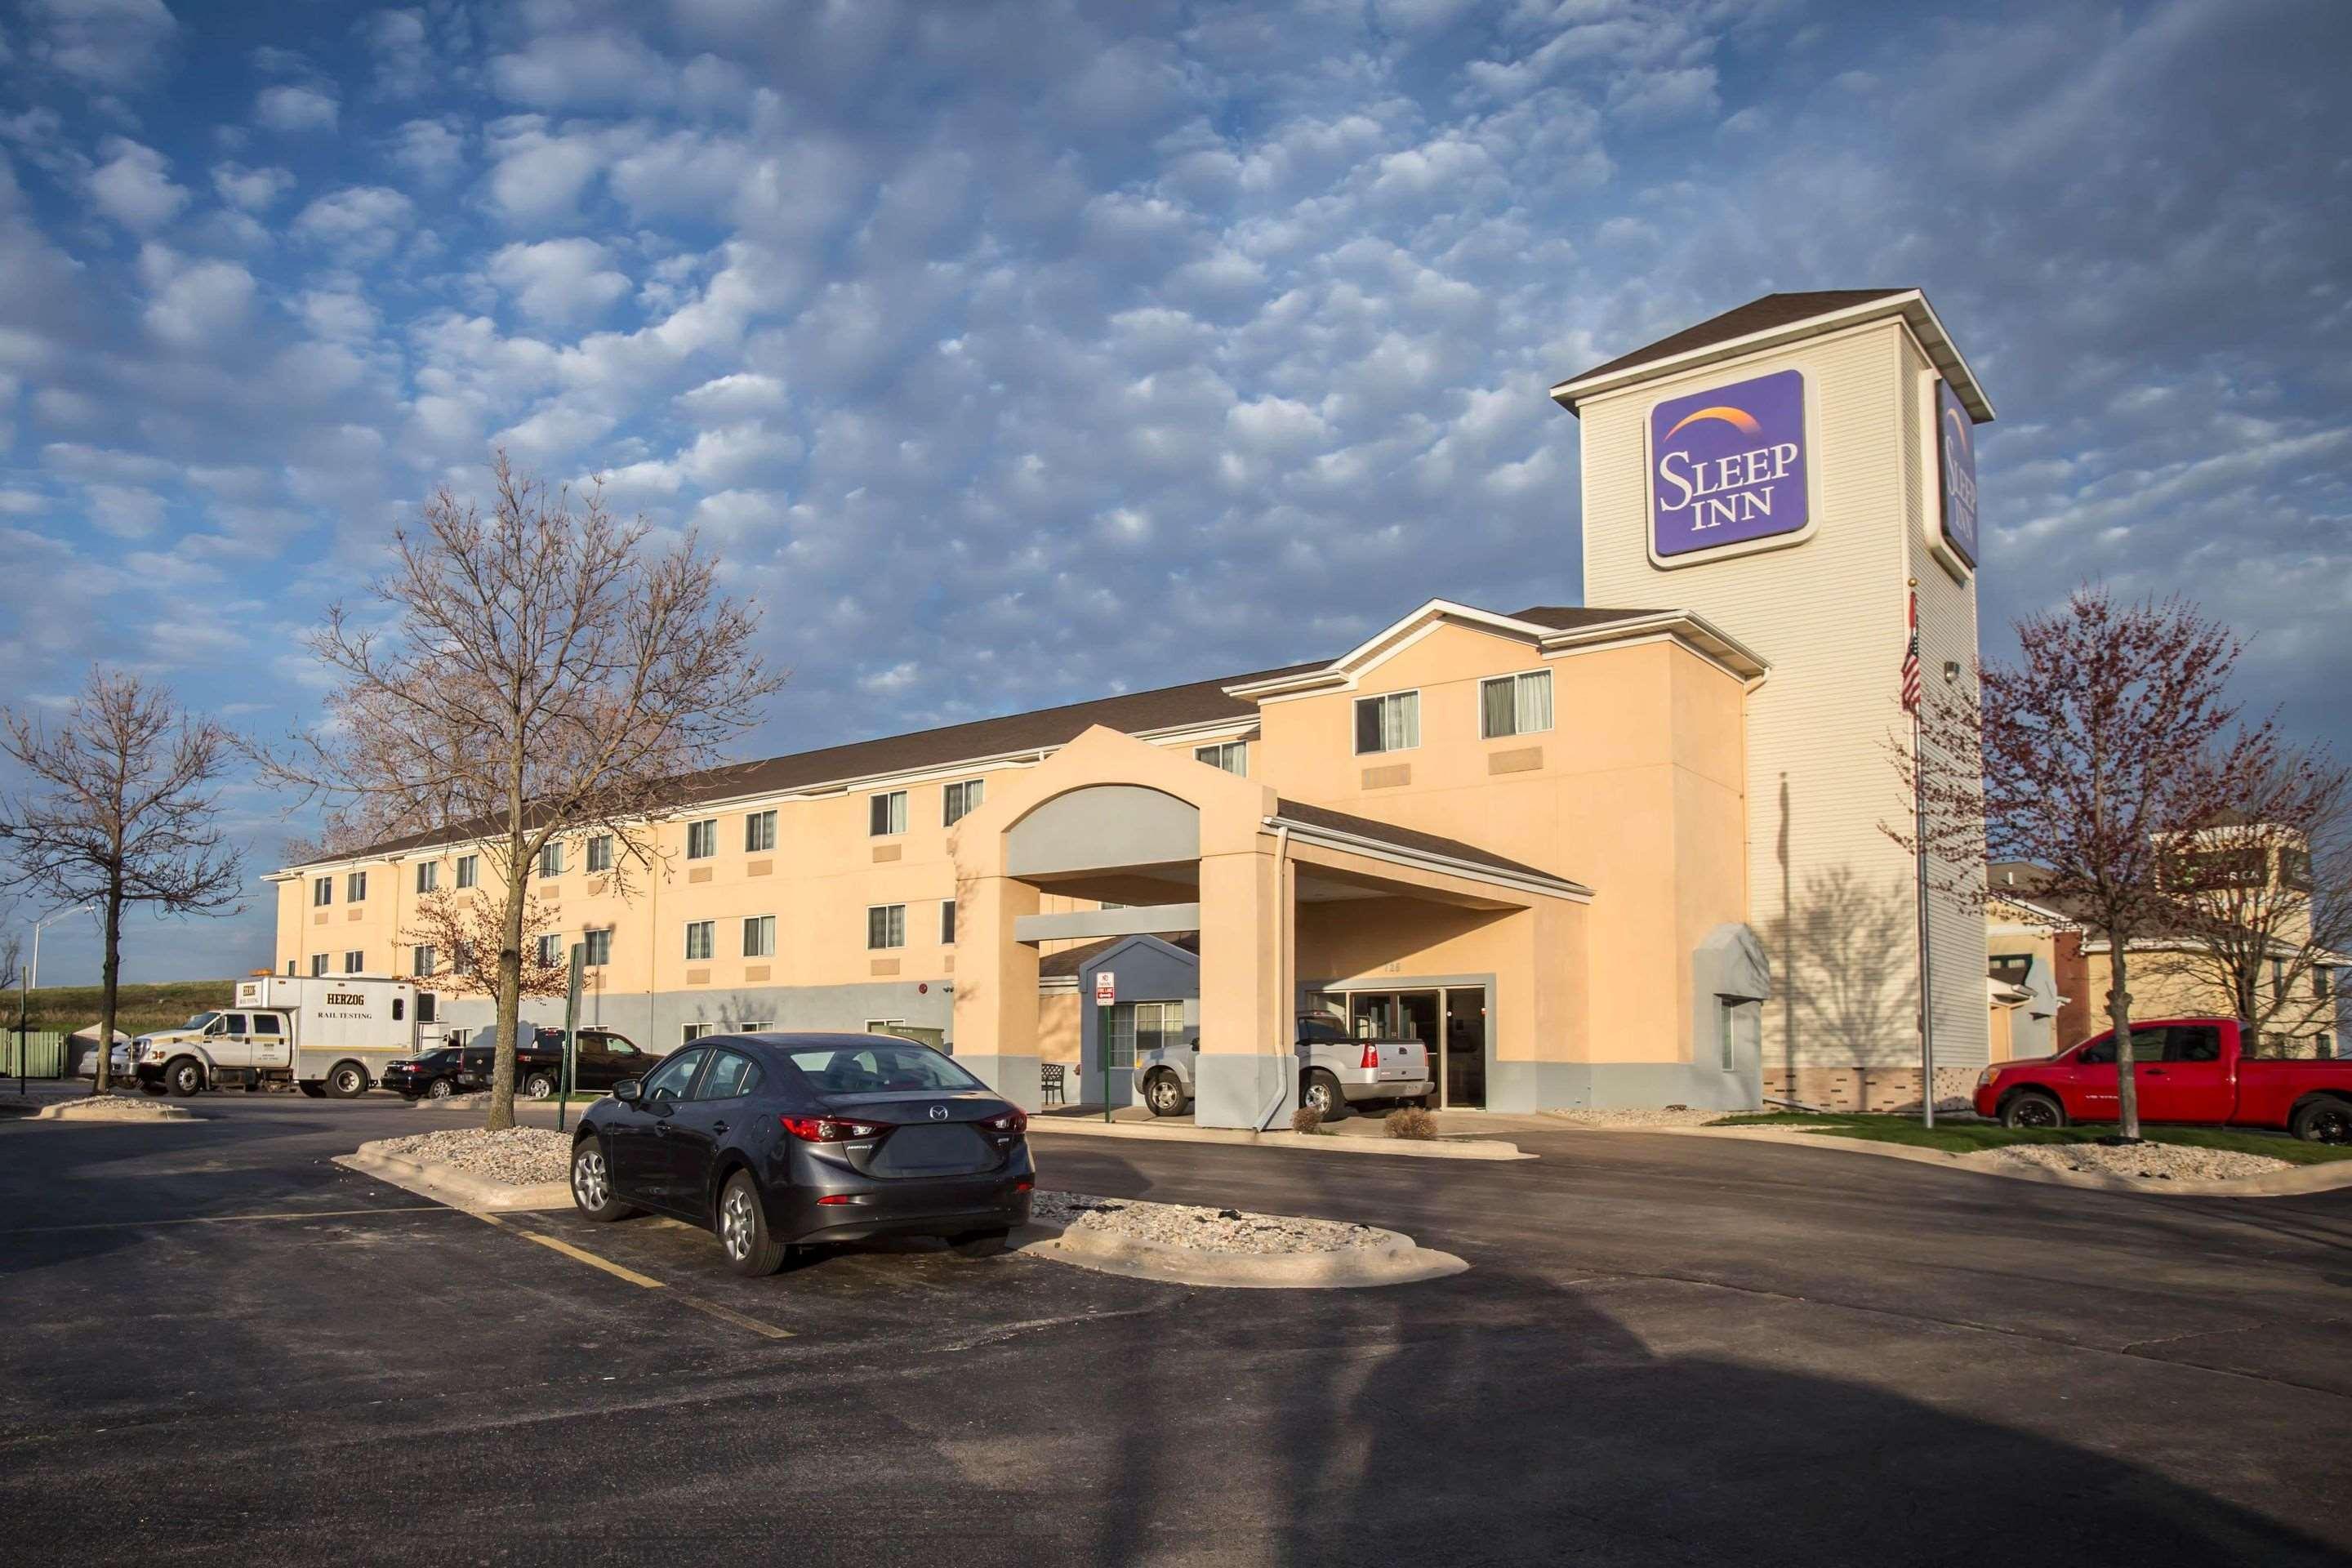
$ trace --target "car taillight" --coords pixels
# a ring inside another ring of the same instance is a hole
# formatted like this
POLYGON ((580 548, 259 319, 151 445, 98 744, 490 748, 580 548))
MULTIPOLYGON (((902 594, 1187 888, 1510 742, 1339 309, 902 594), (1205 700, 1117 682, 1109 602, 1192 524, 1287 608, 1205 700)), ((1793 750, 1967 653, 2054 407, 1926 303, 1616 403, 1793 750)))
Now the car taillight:
POLYGON ((979 1124, 987 1130, 1003 1134, 1017 1135, 1024 1132, 1028 1122, 1026 1113, 1017 1108, 992 1118, 986 1119, 979 1124))
POLYGON ((1377 1046, 1368 1041, 1364 1045, 1359 1067, 1365 1069, 1372 1069, 1377 1068, 1379 1064, 1377 1046))
POLYGON ((779 1118, 780 1125, 793 1137, 808 1142, 833 1142, 874 1136, 887 1131, 890 1124, 834 1117, 805 1118, 784 1115, 779 1118))

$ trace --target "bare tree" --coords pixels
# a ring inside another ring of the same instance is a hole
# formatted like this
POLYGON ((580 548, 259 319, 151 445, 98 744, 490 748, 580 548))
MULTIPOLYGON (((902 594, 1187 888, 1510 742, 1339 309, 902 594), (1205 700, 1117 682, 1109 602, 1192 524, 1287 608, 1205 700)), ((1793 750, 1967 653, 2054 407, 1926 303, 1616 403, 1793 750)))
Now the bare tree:
MULTIPOLYGON (((2216 816, 2276 759, 2277 744, 2270 722, 2241 727, 2224 689, 2243 643, 2180 600, 2118 606, 2102 588, 2084 587, 2058 609, 2015 622, 2022 656, 2018 665, 1980 665, 1978 696, 1935 694, 1922 708, 1923 768, 1901 752, 1907 783, 1921 791, 1929 858, 1955 865, 2015 858, 2044 869, 2036 900, 2067 910, 2110 946, 2108 1015, 2117 1046, 2119 1119, 2125 1141, 2140 1136, 2130 1026, 2129 956, 2133 941, 2170 928, 2179 911, 2162 874, 2175 846, 2216 816)), ((1950 890, 1980 905, 1990 891, 1980 883, 1950 890)), ((1916 852, 1917 835, 1893 827, 1888 832, 1916 852)))
POLYGON ((403 837, 479 846, 503 894, 496 950, 497 1052, 488 1128, 509 1127, 529 879, 543 849, 561 836, 589 828, 610 832, 621 849, 608 873, 625 894, 653 856, 644 824, 678 804, 684 775, 717 763, 720 748, 755 721, 759 703, 782 685, 751 647, 757 617, 719 592, 715 564, 689 535, 657 552, 644 520, 622 525, 605 509, 599 486, 581 496, 514 472, 502 451, 495 456, 488 511, 442 489, 424 505, 421 528, 394 530, 391 569, 371 586, 384 625, 368 623, 337 604, 309 646, 341 682, 325 701, 326 722, 268 763, 273 779, 322 792, 331 802, 330 841, 348 844, 403 837))
POLYGON ((2310 1042, 2334 1029, 2336 1006, 2328 967, 2352 942, 2352 774, 2318 749, 2287 748, 2239 779, 2216 779, 2211 793, 2231 798, 2221 814, 2176 846, 2164 872, 2177 914, 2177 937, 2142 961, 2147 969, 2225 995, 2250 1044, 2271 1035, 2310 1042))
POLYGON ((94 1091, 107 1092, 117 1015, 122 917, 132 904, 150 904, 159 915, 212 912, 231 909, 244 880, 241 858, 217 826, 219 782, 236 752, 226 729, 177 708, 170 690, 130 674, 93 668, 65 719, 53 724, 15 710, 0 714, 0 747, 26 774, 27 784, 0 803, 0 835, 13 853, 5 882, 59 903, 97 902, 103 938, 101 1017, 94 1091))
MULTIPOLYGON (((403 942, 431 947, 436 962, 431 978, 436 990, 456 994, 497 997, 505 919, 504 901, 438 891, 420 899, 412 923, 400 933, 403 942)), ((518 973, 520 992, 524 998, 564 995, 569 984, 569 962, 543 963, 535 943, 521 948, 518 973)), ((524 929, 537 932, 555 923, 556 910, 534 894, 526 900, 524 929)))

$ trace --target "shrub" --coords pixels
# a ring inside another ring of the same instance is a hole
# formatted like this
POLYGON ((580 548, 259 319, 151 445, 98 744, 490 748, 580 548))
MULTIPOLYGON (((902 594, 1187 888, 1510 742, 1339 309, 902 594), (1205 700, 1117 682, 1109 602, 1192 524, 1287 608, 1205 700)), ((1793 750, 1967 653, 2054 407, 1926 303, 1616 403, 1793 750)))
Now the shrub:
POLYGON ((1403 1106, 1393 1110, 1384 1119, 1384 1129, 1387 1136, 1391 1138, 1425 1141, 1433 1140, 1439 1135, 1435 1117, 1425 1109, 1415 1106, 1403 1106))
POLYGON ((1316 1134, 1320 1132, 1323 1120, 1322 1113, 1312 1106, 1301 1106, 1293 1114, 1290 1124, 1293 1132, 1304 1134, 1316 1134))

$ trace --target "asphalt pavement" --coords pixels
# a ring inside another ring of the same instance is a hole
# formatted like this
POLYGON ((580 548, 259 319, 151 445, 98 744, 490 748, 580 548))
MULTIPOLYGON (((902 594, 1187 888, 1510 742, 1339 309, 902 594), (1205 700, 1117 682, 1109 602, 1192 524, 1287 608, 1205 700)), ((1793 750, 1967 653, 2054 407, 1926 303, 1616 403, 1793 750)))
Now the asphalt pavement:
POLYGON ((726 1273, 708 1236, 663 1220, 598 1226, 568 1213, 485 1221, 334 1167, 360 1141, 463 1122, 395 1103, 214 1094, 195 1125, 0 1124, 0 1563, 2352 1563, 2352 1192, 2268 1200, 2197 1200, 2074 1191, 1832 1152, 1621 1132, 1518 1136, 1540 1160, 1503 1164, 1036 1136, 1044 1186, 1369 1222, 1465 1257, 1468 1273, 1417 1285, 1344 1292, 1218 1291, 1117 1279, 1027 1257, 969 1261, 920 1244, 845 1250, 755 1282, 726 1273))

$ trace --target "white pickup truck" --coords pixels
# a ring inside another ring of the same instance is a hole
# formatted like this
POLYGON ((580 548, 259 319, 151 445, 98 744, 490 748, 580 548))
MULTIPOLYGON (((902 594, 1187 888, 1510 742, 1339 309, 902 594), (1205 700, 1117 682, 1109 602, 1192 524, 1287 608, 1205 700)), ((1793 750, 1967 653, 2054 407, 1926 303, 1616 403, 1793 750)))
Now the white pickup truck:
MULTIPOLYGON (((1424 1103, 1433 1089, 1429 1053, 1418 1039, 1384 1039, 1353 1037, 1339 1020, 1324 1013, 1298 1015, 1295 1048, 1298 1063, 1300 1104, 1314 1108, 1328 1120, 1339 1120, 1357 1103, 1382 1101, 1424 1103)), ((1192 1043, 1139 1053, 1134 1067, 1134 1082, 1140 1099, 1156 1116, 1176 1116, 1189 1109, 1194 1096, 1193 1068, 1199 1049, 1196 1038, 1192 1043)))
POLYGON ((190 1096, 210 1088, 240 1087, 248 1089, 290 1081, 306 1095, 352 1098, 368 1091, 390 1062, 440 1045, 444 1031, 435 1023, 435 996, 406 981, 345 975, 328 977, 259 976, 238 983, 229 1006, 198 1014, 179 1028, 143 1035, 131 1041, 128 1054, 136 1079, 149 1093, 190 1096))

